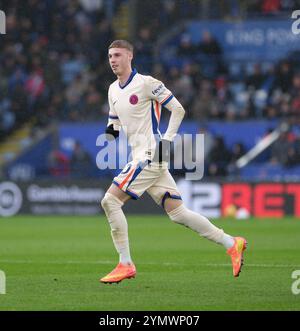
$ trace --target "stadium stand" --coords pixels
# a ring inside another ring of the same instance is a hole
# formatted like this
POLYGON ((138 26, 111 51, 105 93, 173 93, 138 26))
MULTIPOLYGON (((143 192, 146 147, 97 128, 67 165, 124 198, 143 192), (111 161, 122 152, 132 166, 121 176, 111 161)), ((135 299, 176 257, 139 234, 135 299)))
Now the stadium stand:
MULTIPOLYGON (((136 55, 135 66, 143 73, 152 74, 161 79, 175 94, 187 110, 187 121, 180 132, 196 132, 204 125, 216 144, 207 155, 207 176, 226 176, 237 175, 245 178, 266 172, 267 176, 299 175, 300 155, 300 65, 297 46, 289 49, 280 57, 262 62, 253 58, 239 61, 235 58, 230 59, 227 47, 220 39, 220 35, 209 29, 195 35, 195 26, 203 24, 199 19, 219 19, 218 23, 211 22, 216 28, 224 26, 224 18, 234 25, 234 19, 250 19, 279 20, 298 6, 300 1, 231 1, 226 5, 219 1, 171 1, 154 0, 150 2, 137 2, 137 18, 137 31, 134 40, 136 55), (243 170, 236 174, 232 165, 239 155, 253 147, 259 137, 276 127, 282 120, 290 124, 290 131, 243 170), (228 156, 219 164, 213 149, 222 147, 228 156), (158 35, 169 34, 170 27, 179 26, 182 22, 182 29, 178 29, 162 42, 158 42, 158 35), (149 11, 149 6, 160 9, 160 15, 154 19, 142 13, 149 11), (282 149, 287 151, 282 158, 282 149)), ((0 2, 7 10, 7 32, 0 45, 0 140, 3 146, 8 139, 22 130, 27 133, 20 138, 19 146, 26 146, 26 141, 53 124, 57 126, 58 141, 52 148, 58 160, 66 159, 68 164, 72 159, 71 153, 77 140, 87 152, 84 160, 93 159, 97 153, 95 139, 104 127, 108 111, 106 94, 109 85, 114 79, 107 62, 107 45, 120 35, 114 20, 119 15, 128 15, 128 1, 44 1, 30 0, 30 6, 26 7, 14 0, 0 2), (84 128, 92 133, 87 141, 76 136, 77 129, 82 134, 84 128), (62 133, 67 126, 70 131, 71 143, 66 152, 66 138, 62 133)), ((54 158, 41 152, 43 144, 49 144, 49 134, 37 140, 25 155, 19 147, 3 170, 3 176, 10 177, 18 165, 30 164, 35 177, 53 175, 49 166, 54 158)), ((92 167, 87 176, 99 176, 107 174, 92 167)), ((74 176, 71 165, 62 175, 74 176)), ((168 117, 164 113, 162 127, 168 117)))

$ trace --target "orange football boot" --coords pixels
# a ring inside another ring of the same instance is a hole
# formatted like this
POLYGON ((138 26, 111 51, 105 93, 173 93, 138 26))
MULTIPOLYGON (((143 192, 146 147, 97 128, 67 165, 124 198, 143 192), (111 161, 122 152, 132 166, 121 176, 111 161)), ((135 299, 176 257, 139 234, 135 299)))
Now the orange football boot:
POLYGON ((125 279, 134 278, 136 274, 136 269, 134 264, 125 265, 121 263, 119 263, 113 271, 112 271, 107 275, 100 279, 100 282, 105 283, 110 283, 108 284, 114 283, 118 283, 125 279))
POLYGON ((243 263, 243 252, 246 248, 247 244, 247 240, 241 237, 234 237, 235 242, 233 246, 227 250, 227 254, 230 255, 232 263, 234 277, 238 277, 242 267, 243 263))

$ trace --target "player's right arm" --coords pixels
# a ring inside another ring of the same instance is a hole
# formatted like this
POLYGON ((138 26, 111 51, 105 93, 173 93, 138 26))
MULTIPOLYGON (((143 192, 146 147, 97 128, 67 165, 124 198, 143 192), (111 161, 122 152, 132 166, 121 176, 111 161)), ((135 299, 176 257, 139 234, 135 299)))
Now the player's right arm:
POLYGON ((115 139, 119 136, 119 132, 121 127, 121 124, 118 116, 114 108, 113 102, 111 95, 111 91, 110 87, 108 93, 109 111, 108 122, 107 127, 105 132, 107 135, 107 139, 109 140, 112 138, 108 135, 112 135, 115 139))

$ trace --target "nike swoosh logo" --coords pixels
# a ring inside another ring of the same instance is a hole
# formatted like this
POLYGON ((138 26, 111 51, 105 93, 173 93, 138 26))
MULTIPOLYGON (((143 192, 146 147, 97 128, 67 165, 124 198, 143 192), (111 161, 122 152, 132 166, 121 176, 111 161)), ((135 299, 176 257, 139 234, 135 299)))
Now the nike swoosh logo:
POLYGON ((113 103, 113 107, 114 106, 117 101, 114 101, 113 103))

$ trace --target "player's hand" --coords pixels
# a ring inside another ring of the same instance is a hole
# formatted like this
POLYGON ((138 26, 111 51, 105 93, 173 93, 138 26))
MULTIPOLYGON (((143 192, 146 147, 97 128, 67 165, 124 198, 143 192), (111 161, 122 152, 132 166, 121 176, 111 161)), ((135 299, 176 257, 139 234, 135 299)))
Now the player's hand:
POLYGON ((113 124, 112 124, 108 126, 105 131, 106 135, 106 139, 110 141, 119 137, 119 132, 118 130, 114 130, 113 124))
POLYGON ((158 149, 158 162, 160 163, 164 162, 168 162, 170 161, 171 145, 171 141, 165 139, 161 139, 159 142, 158 149))

